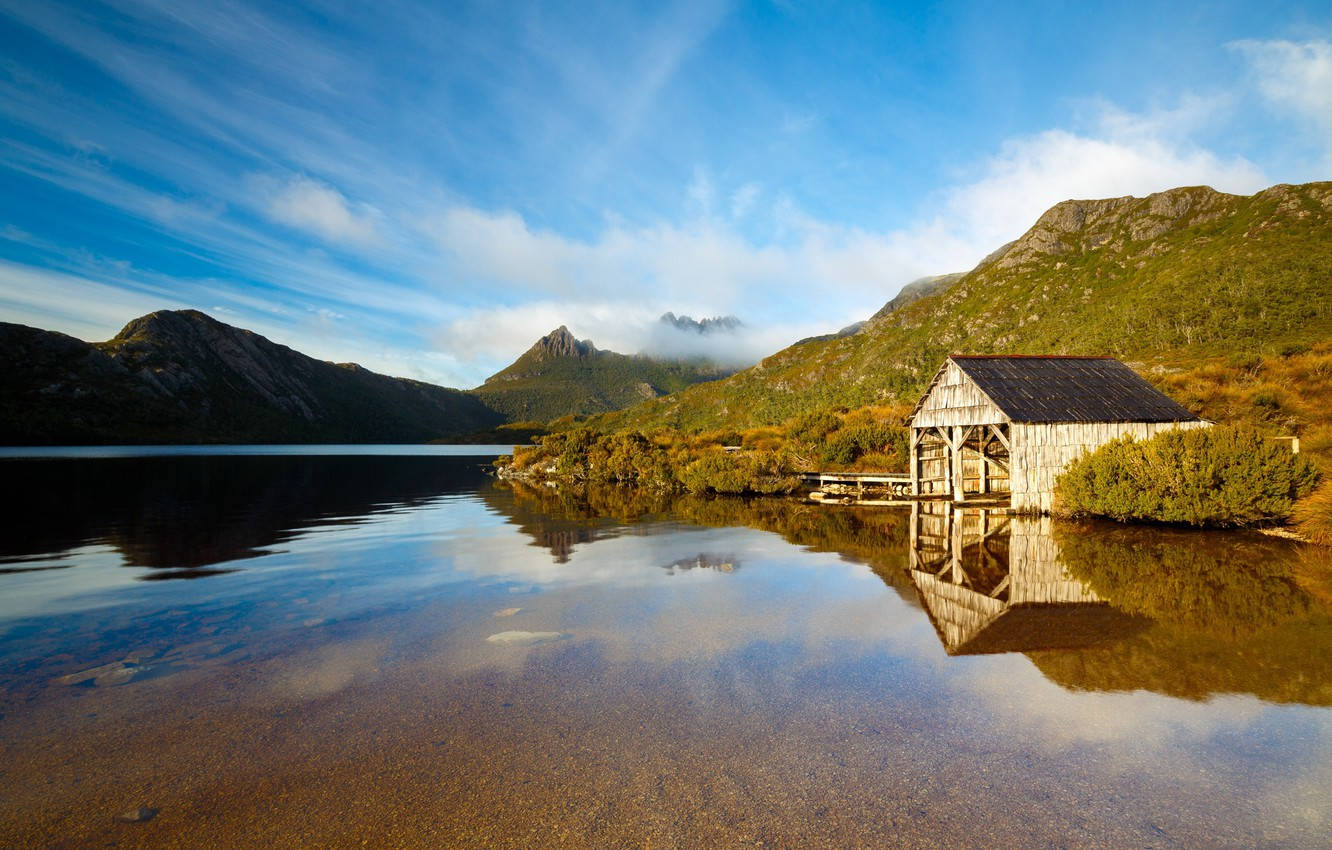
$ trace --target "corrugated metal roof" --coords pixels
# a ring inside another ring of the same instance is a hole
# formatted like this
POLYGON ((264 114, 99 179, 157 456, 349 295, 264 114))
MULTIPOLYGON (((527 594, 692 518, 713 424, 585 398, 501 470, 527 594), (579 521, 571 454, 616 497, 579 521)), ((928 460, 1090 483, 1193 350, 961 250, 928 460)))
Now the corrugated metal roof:
POLYGON ((949 358, 1014 422, 1170 422, 1195 421, 1198 417, 1159 391, 1122 362, 1106 357, 997 355, 954 355, 949 358))

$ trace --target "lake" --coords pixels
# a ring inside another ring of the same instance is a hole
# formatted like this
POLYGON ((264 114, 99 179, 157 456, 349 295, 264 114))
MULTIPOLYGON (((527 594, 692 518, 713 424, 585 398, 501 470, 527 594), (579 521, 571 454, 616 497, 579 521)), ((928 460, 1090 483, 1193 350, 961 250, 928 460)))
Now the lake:
POLYGON ((1019 519, 971 510, 815 506, 780 500, 665 499, 611 491, 573 495, 494 482, 484 465, 502 447, 198 448, 14 452, 0 460, 5 500, 0 575, 0 846, 176 846, 825 847, 946 845, 956 847, 1326 847, 1332 830, 1332 569, 1327 554, 1252 533, 1208 533, 1019 519))

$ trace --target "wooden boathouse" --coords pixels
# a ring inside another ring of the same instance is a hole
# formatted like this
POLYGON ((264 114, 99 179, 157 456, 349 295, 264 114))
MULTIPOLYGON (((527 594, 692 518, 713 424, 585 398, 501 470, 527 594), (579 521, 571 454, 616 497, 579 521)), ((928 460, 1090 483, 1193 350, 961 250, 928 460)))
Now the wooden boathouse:
POLYGON ((1123 363, 1111 357, 1028 355, 952 355, 945 360, 909 417, 911 493, 913 497, 994 502, 1006 499, 1015 511, 1049 513, 1056 479, 1073 459, 1127 433, 1143 440, 1171 428, 1195 428, 1209 425, 1163 394, 1123 363))

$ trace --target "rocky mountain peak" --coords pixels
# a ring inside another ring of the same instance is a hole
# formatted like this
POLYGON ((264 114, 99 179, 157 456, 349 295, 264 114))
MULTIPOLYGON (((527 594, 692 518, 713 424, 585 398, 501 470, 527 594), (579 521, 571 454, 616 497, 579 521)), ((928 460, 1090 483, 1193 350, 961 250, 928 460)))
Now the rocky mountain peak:
POLYGON ((1011 268, 1039 260, 1043 257, 1082 253, 1103 248, 1120 251, 1133 243, 1148 243, 1171 231, 1200 224, 1221 217, 1237 198, 1204 186, 1174 188, 1139 198, 1131 196, 1094 200, 1069 200, 1058 203, 1045 212, 1030 229, 996 260, 997 268, 1011 268))
POLYGON ((540 339, 528 350, 527 355, 539 360, 543 360, 569 356, 585 356, 596 353, 596 349, 591 340, 579 340, 570 332, 566 326, 562 325, 540 339))
POLYGON ((677 330, 696 333, 702 335, 718 332, 728 332, 733 331, 743 326, 743 322, 737 317, 733 315, 718 316, 696 320, 687 314, 678 316, 672 312, 666 312, 658 319, 659 323, 673 328, 677 330))

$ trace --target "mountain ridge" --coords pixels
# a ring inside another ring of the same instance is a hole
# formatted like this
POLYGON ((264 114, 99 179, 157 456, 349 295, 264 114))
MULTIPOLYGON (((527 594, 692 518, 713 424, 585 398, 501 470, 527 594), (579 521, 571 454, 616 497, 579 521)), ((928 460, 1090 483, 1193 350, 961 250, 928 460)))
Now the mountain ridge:
POLYGON ((1162 363, 1172 358, 1218 356, 1311 344, 1332 337, 1332 182, 1280 185, 1243 197, 1200 187, 1183 187, 1136 198, 1064 201, 1051 207, 1022 235, 941 290, 886 312, 852 334, 801 341, 730 377, 604 417, 595 424, 603 429, 673 427, 690 429, 777 424, 801 412, 828 406, 850 407, 911 401, 943 357, 954 352, 1108 354, 1142 364, 1162 363))
POLYGON ((381 375, 354 364, 337 364, 317 360, 251 331, 227 325, 197 310, 160 310, 132 320, 109 341, 91 344, 57 332, 0 322, 0 346, 10 355, 0 370, 0 440, 12 444, 56 444, 123 442, 419 442, 467 433, 500 424, 502 417, 466 392, 412 380, 381 375))

